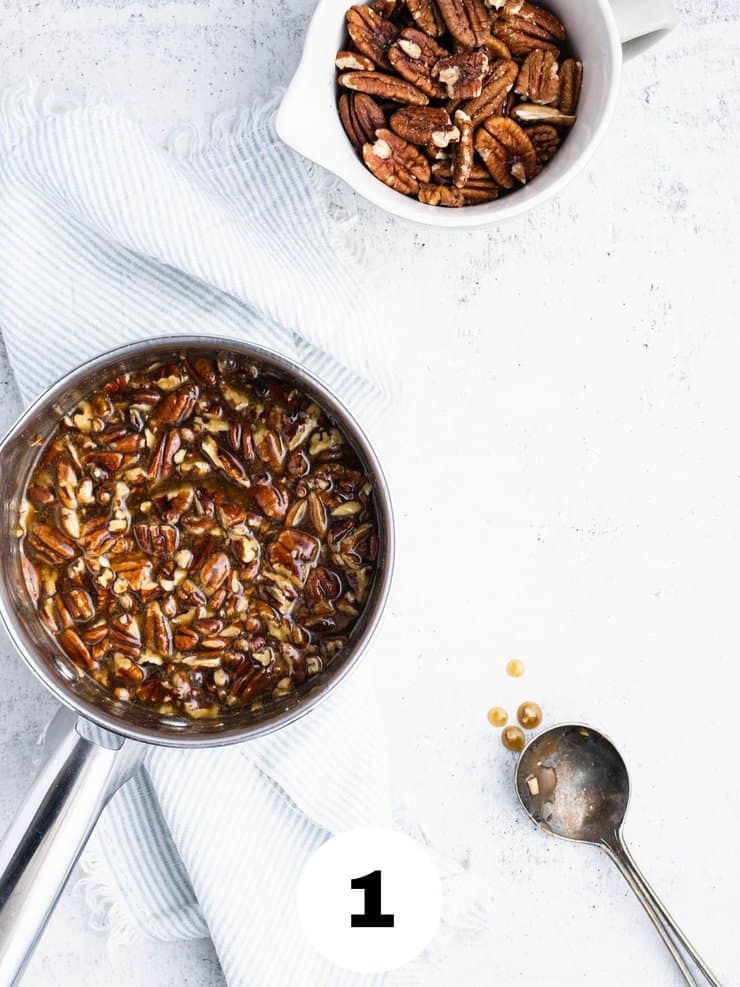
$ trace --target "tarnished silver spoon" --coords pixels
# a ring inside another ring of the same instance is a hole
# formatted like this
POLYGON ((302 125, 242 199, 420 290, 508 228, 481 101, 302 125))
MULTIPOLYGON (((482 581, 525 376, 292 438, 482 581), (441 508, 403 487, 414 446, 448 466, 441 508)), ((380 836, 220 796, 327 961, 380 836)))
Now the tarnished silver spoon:
POLYGON ((659 899, 637 867, 624 842, 622 828, 629 799, 629 779, 624 761, 610 740, 594 729, 580 725, 561 725, 542 732, 531 741, 521 754, 516 773, 516 788, 523 806, 536 825, 549 834, 573 841, 593 844, 602 848, 615 863, 642 904, 690 987, 721 986, 659 899))

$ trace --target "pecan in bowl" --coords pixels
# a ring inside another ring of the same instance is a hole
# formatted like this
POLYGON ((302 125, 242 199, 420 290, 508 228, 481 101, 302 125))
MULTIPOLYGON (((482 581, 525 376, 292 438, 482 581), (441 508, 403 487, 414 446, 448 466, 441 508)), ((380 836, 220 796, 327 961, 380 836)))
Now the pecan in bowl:
POLYGON ((48 647, 67 678, 83 680, 123 717, 150 716, 161 722, 224 725, 235 718, 265 720, 278 711, 296 708, 350 663, 372 630, 387 589, 390 561, 389 509, 382 477, 361 433, 336 401, 300 379, 282 371, 283 360, 256 347, 192 347, 161 343, 155 356, 115 365, 81 390, 37 443, 23 483, 17 533, 25 586, 23 607, 30 608, 48 636, 48 647))
POLYGON ((346 14, 347 40, 336 56, 339 113, 344 130, 360 158, 375 177, 389 187, 426 204, 458 207, 485 203, 509 194, 536 178, 556 154, 574 124, 584 70, 569 48, 566 28, 550 10, 524 0, 375 0, 350 7, 346 14), (476 177, 482 167, 486 180, 476 177))

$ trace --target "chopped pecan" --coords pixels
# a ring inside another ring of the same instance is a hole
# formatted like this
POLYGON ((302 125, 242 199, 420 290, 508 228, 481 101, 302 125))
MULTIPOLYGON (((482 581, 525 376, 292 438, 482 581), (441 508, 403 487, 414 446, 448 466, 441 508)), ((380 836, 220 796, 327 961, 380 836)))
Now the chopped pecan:
POLYGON ((86 453, 83 457, 83 461, 87 465, 95 467, 99 470, 112 473, 120 469, 123 462, 123 454, 112 451, 97 450, 86 453))
POLYGON ((452 123, 446 110, 441 108, 423 107, 406 107, 394 112, 389 121, 391 129, 399 136, 410 143, 424 145, 430 145, 440 148, 447 147, 449 143, 459 139, 459 131, 452 123))
POLYGON ((477 151, 494 181, 503 188, 512 189, 518 182, 523 184, 536 173, 536 159, 535 150, 525 131, 512 120, 504 117, 489 117, 476 133, 474 143, 477 151))
POLYGON ((555 104, 558 100, 560 89, 560 82, 558 74, 558 63, 552 51, 536 49, 527 55, 519 71, 514 90, 519 95, 526 101, 546 105, 555 104))
POLYGON ((528 128, 527 135, 535 148, 538 170, 550 161, 559 148, 561 142, 559 134, 555 127, 547 124, 542 124, 528 128))
POLYGON ((377 72, 350 72, 341 74, 338 78, 338 83, 345 88, 399 103, 415 105, 425 105, 429 102, 427 95, 418 88, 403 79, 377 72))
POLYGON ((491 32, 491 18, 490 13, 483 0, 438 0, 440 11, 450 33, 461 44, 468 47, 483 45, 491 32))
POLYGON ((358 50, 372 60, 373 64, 386 68, 390 68, 387 56, 387 50, 389 46, 396 38, 398 31, 394 24, 383 16, 376 7, 368 5, 359 5, 351 7, 347 12, 346 17, 348 34, 358 50))
POLYGON ((577 107, 581 89, 583 72, 582 62, 573 59, 568 59, 561 65, 560 76, 560 91, 557 106, 564 115, 573 115, 577 107))
POLYGON ((462 190, 448 185, 428 184, 420 185, 418 196, 420 202, 433 206, 460 207, 465 205, 465 201, 462 190))
POLYGON ((78 506, 76 493, 80 483, 80 480, 72 465, 65 459, 60 459, 57 464, 57 485, 56 489, 60 502, 65 508, 74 509, 78 506))
POLYGON ((455 114, 455 122, 460 133, 460 137, 455 149, 453 161, 452 174, 453 185, 459 189, 464 188, 470 177, 474 156, 474 129, 471 119, 465 111, 459 109, 455 114))
POLYGON ((335 58, 335 64, 338 69, 342 71, 348 71, 352 70, 361 71, 373 71, 375 68, 375 63, 369 58, 357 52, 344 50, 339 50, 335 58))
POLYGON ((515 61, 501 60, 495 62, 479 96, 463 104, 462 109, 470 116, 474 128, 490 116, 502 114, 509 94, 518 75, 518 67, 515 61))
POLYGON ((431 175, 428 161, 415 147, 392 132, 381 128, 377 133, 377 140, 372 144, 366 144, 363 148, 363 158, 370 171, 388 186, 408 195, 415 195, 418 191, 420 182, 425 183, 429 182, 431 175))
POLYGON ((439 37, 445 33, 446 26, 438 7, 437 0, 406 0, 406 6, 415 23, 423 32, 431 37, 439 37))
POLYGON ((447 57, 449 53, 431 37, 414 28, 404 28, 396 41, 389 49, 388 56, 392 66, 404 79, 411 83, 429 97, 439 99, 444 98, 445 91, 441 84, 433 80, 432 73, 435 64, 441 59, 447 57))
POLYGON ((446 87, 448 99, 461 100, 477 97, 481 94, 484 79, 488 72, 489 61, 487 52, 482 48, 458 53, 439 60, 435 65, 432 72, 433 77, 446 87))
POLYGON ((572 126, 576 120, 575 116, 565 114, 555 107, 529 103, 522 103, 512 108, 511 117, 518 122, 527 124, 536 123, 546 123, 557 126, 572 126))
POLYGON ((565 41, 566 33, 562 23, 551 12, 524 0, 507 0, 494 24, 494 33, 497 38, 505 43, 515 56, 525 56, 535 49, 546 49, 558 55, 560 45, 565 41))

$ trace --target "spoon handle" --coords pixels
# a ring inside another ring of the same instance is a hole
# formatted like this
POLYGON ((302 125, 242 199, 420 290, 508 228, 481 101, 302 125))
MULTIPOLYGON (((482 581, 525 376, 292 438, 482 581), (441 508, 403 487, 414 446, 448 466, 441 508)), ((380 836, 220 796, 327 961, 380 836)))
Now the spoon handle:
POLYGON ((604 844, 604 848, 625 878, 658 931, 687 983, 691 987, 701 987, 705 984, 715 987, 723 987, 711 971, 662 903, 635 863, 620 834, 615 834, 614 840, 608 844, 604 844), (703 979, 698 980, 690 965, 691 960, 703 979))

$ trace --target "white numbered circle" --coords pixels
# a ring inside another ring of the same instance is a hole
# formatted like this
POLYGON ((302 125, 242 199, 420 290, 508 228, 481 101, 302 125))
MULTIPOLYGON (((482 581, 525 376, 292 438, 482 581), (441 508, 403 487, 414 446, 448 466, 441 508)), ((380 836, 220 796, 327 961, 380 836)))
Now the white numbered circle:
POLYGON ((331 838, 316 851, 305 865, 297 888, 297 906, 299 918, 307 938, 326 959, 343 968, 359 973, 377 973, 393 969, 411 961, 420 954, 433 938, 440 922, 442 906, 442 890, 437 870, 423 846, 402 832, 381 828, 367 828, 348 831, 331 838))

